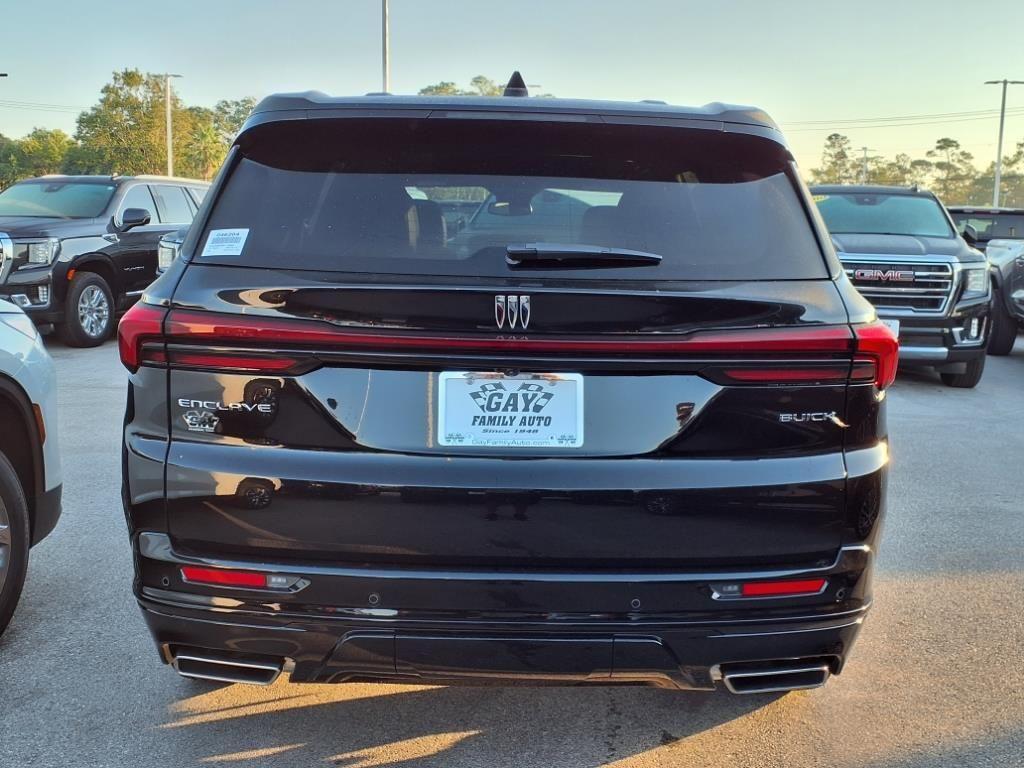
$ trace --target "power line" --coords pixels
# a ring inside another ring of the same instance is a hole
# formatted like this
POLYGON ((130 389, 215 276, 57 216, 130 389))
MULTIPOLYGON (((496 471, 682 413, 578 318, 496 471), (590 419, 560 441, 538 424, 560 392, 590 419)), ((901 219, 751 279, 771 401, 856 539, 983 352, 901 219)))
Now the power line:
POLYGON ((792 125, 806 125, 829 124, 853 122, 859 123, 867 122, 917 120, 937 118, 994 115, 999 115, 999 109, 980 110, 938 113, 931 113, 911 115, 880 117, 854 118, 838 118, 827 120, 787 121, 792 125))
MULTIPOLYGON (((834 123, 823 125, 819 127, 808 127, 788 128, 796 123, 783 123, 787 133, 835 131, 844 130, 860 130, 884 128, 894 129, 927 125, 935 125, 961 123, 997 119, 998 112, 982 117, 968 117, 930 120, 915 122, 891 123, 862 123, 852 124, 834 123)), ((1007 110, 1008 116, 1024 116, 1024 110, 1007 110)))

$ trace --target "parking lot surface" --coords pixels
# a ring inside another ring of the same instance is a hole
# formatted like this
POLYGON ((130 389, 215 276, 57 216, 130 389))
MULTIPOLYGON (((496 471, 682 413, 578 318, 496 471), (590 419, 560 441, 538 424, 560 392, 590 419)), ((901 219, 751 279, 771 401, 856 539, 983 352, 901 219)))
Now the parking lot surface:
POLYGON ((931 373, 903 374, 889 393, 893 460, 888 517, 875 590, 876 602, 845 672, 822 689, 778 697, 674 692, 643 688, 457 688, 384 685, 302 686, 280 682, 270 687, 218 686, 182 679, 160 664, 131 594, 131 559, 120 498, 120 435, 127 380, 114 344, 80 351, 49 342, 60 376, 60 425, 65 475, 64 515, 56 532, 33 551, 27 586, 11 627, 0 641, 0 765, 5 766, 401 766, 801 766, 914 768, 1024 766, 1024 342, 1019 340, 1013 356, 990 359, 977 390, 949 390, 931 373))

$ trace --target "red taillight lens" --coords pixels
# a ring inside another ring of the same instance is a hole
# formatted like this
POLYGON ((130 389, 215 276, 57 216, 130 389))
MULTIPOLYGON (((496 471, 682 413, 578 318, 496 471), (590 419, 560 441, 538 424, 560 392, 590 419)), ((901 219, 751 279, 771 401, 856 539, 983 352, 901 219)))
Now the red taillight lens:
POLYGON ((741 587, 741 596, 746 597, 752 597, 814 595, 822 592, 826 584, 826 580, 822 578, 816 579, 790 580, 779 581, 743 583, 741 587))
MULTIPOLYGON (((226 353, 215 351, 189 351, 178 349, 169 349, 163 357, 163 361, 168 363, 173 367, 254 373, 280 373, 293 372, 301 367, 310 368, 302 360, 294 356, 280 355, 236 353, 226 353)), ((154 357, 153 362, 160 362, 159 357, 154 357)), ((146 354, 146 360, 151 359, 146 354)))
POLYGON ((192 566, 183 566, 181 570, 183 578, 190 583, 249 588, 268 588, 267 575, 262 573, 243 571, 208 568, 192 566))
POLYGON ((724 370, 725 376, 734 381, 744 383, 771 384, 800 384, 836 382, 845 382, 849 374, 849 365, 827 366, 816 367, 812 366, 802 366, 798 364, 791 368, 767 367, 732 368, 724 370))
POLYGON ((321 321, 198 312, 187 310, 174 310, 168 316, 166 329, 168 338, 182 337, 193 343, 213 344, 250 343, 331 347, 336 348, 417 349, 444 352, 454 349, 487 352, 542 352, 652 354, 679 353, 719 355, 850 353, 854 337, 847 327, 795 328, 772 328, 748 330, 698 332, 685 337, 667 338, 648 335, 611 338, 508 338, 497 336, 451 336, 349 331, 321 321))
POLYGON ((885 325, 877 321, 870 324, 855 327, 857 364, 865 358, 875 365, 875 384, 880 389, 885 389, 895 381, 898 366, 899 344, 895 334, 885 325))
POLYGON ((122 318, 118 326, 118 342, 121 361, 129 371, 134 373, 143 362, 142 346, 146 340, 160 338, 164 319, 168 312, 165 308, 139 302, 130 308, 122 318))

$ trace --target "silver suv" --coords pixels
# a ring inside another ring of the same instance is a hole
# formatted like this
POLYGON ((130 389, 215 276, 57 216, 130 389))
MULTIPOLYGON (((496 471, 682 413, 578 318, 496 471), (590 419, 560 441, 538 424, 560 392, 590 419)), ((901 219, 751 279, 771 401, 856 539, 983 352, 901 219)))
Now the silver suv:
POLYGON ((5 630, 15 610, 25 578, 30 547, 41 540, 54 529, 61 511, 62 476, 57 431, 57 404, 56 381, 53 363, 33 323, 20 308, 0 298, 0 423, 3 427, 0 431, 0 635, 5 630))

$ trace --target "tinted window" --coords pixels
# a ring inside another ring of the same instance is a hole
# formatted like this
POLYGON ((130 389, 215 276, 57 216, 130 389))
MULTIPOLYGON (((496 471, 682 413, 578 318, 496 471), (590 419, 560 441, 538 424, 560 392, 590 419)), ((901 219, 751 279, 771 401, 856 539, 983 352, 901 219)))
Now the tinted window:
POLYGON ((903 195, 849 193, 839 194, 815 195, 815 200, 830 232, 834 234, 885 234, 942 237, 952 237, 953 233, 941 207, 934 198, 903 195))
POLYGON ((165 223, 190 223, 193 216, 192 209, 187 199, 183 188, 169 185, 153 185, 152 189, 157 205, 161 221, 165 223))
POLYGON ((148 187, 145 184, 132 186, 125 195, 119 207, 118 219, 123 211, 129 208, 139 208, 147 210, 151 216, 151 220, 156 221, 157 219, 156 209, 148 187))
POLYGON ((200 255, 210 229, 247 229, 242 255, 198 257, 202 260, 272 267, 377 273, 509 277, 505 247, 523 243, 581 244, 655 252, 663 257, 661 264, 588 270, 545 267, 517 268, 514 273, 592 279, 793 279, 826 277, 825 264, 791 180, 787 152, 773 141, 737 134, 679 128, 522 122, 388 119, 325 121, 303 125, 273 124, 243 138, 242 155, 219 198, 199 248, 200 255))
POLYGON ((188 188, 197 207, 201 204, 206 194, 208 187, 200 187, 194 186, 188 188))
POLYGON ((992 239, 1024 239, 1024 214, 989 214, 981 212, 968 213, 960 212, 950 212, 958 230, 962 232, 966 225, 972 225, 977 232, 980 240, 985 241, 992 239))
POLYGON ((101 215, 109 203, 116 187, 112 184, 63 182, 27 182, 13 185, 0 194, 0 216, 54 217, 67 218, 93 218, 101 215))

